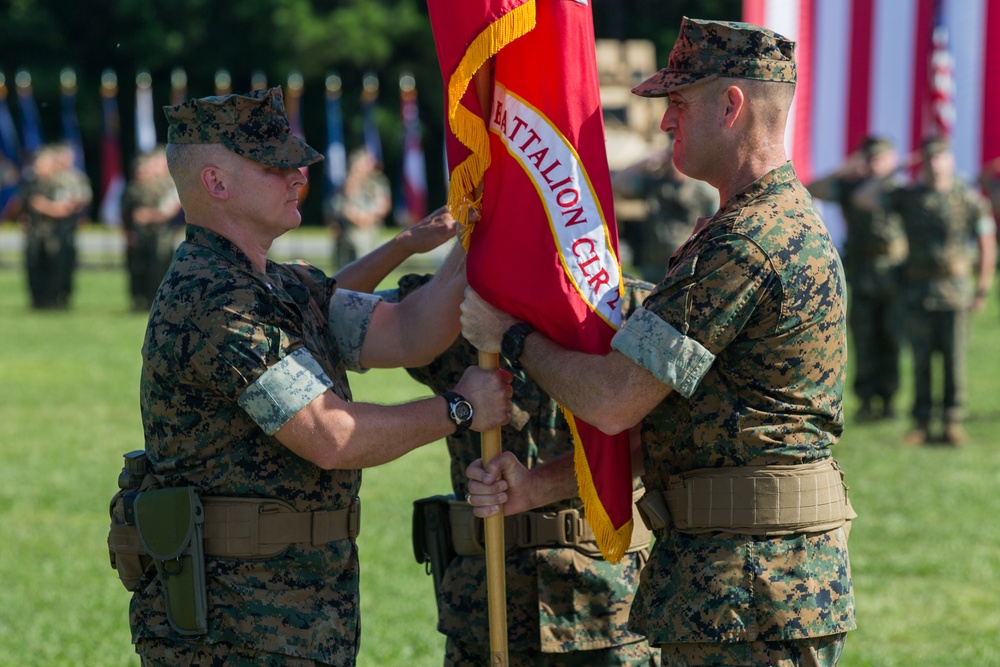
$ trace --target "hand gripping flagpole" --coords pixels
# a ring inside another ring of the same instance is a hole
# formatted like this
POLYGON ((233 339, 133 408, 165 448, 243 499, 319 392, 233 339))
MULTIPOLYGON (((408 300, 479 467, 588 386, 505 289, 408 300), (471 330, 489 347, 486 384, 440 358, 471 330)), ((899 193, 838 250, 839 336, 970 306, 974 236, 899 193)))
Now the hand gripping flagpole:
MULTIPOLYGON (((485 553, 487 576, 488 614, 490 630, 491 667, 508 667, 504 526, 504 514, 502 504, 499 512, 484 519, 485 553)), ((492 77, 488 61, 476 73, 473 79, 485 120, 488 124, 492 94, 492 77)), ((484 466, 502 453, 501 431, 499 427, 481 433, 481 456, 484 466)), ((495 371, 499 366, 499 354, 479 351, 478 362, 480 368, 495 371)))

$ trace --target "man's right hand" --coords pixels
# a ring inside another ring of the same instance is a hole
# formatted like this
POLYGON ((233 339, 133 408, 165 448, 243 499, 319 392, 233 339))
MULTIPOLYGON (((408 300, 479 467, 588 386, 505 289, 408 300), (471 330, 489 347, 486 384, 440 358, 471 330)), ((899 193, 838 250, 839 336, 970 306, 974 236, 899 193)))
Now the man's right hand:
POLYGON ((468 501, 473 507, 474 514, 480 518, 492 515, 499 511, 501 504, 505 515, 510 515, 533 509, 536 505, 531 502, 529 490, 532 480, 532 472, 523 465, 511 451, 505 451, 485 465, 480 458, 468 466, 466 472, 469 492, 468 501))
POLYGON ((455 391, 467 399, 473 407, 473 417, 471 429, 480 432, 499 427, 509 422, 510 417, 512 389, 511 383, 513 375, 504 369, 488 370, 477 367, 468 367, 455 387, 455 391))

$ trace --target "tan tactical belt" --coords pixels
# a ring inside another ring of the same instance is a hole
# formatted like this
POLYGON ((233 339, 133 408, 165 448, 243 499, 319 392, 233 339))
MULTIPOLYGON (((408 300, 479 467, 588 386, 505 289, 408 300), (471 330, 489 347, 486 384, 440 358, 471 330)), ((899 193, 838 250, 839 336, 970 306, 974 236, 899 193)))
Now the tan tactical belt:
MULTIPOLYGON (((205 513, 203 528, 205 555, 218 557, 240 559, 269 558, 279 554, 293 544, 307 544, 318 546, 334 541, 356 538, 360 530, 360 501, 356 497, 348 508, 329 511, 296 512, 287 502, 274 499, 219 496, 203 496, 201 500, 205 513)), ((134 525, 114 524, 109 540, 117 550, 129 553, 144 554, 134 525)))
MULTIPOLYGON (((564 510, 545 512, 525 512, 504 518, 505 547, 508 552, 514 548, 569 547, 591 557, 600 557, 601 553, 591 529, 584 517, 582 510, 572 508, 564 510)), ((455 500, 450 502, 449 517, 453 547, 458 556, 483 556, 485 552, 484 521, 473 514, 471 506, 463 500, 455 500)), ((647 548, 651 542, 652 534, 633 510, 633 530, 629 553, 647 548)))
POLYGON ((654 531, 672 527, 679 532, 692 534, 722 531, 753 535, 774 536, 829 531, 857 517, 850 504, 842 471, 832 458, 807 464, 712 468, 700 469, 670 476, 667 491, 649 491, 638 503, 639 510, 647 526, 654 531))

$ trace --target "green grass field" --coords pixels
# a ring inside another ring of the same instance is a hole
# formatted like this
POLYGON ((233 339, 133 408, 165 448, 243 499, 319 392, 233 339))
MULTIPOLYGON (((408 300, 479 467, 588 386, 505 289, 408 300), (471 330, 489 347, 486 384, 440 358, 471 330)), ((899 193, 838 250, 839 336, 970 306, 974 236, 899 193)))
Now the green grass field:
MULTIPOLYGON (((80 271, 71 311, 38 313, 29 310, 22 272, 8 266, 0 274, 0 455, 0 666, 138 666, 130 644, 127 617, 128 595, 109 566, 106 545, 108 500, 115 491, 122 453, 143 446, 137 394, 144 316, 128 313, 123 271, 80 271)), ((969 444, 961 450, 905 448, 898 443, 909 422, 851 424, 836 452, 848 476, 853 502, 860 515, 851 535, 851 550, 860 628, 849 639, 842 666, 1000 666, 1000 348, 1000 317, 995 300, 974 321, 970 353, 969 444)), ((447 490, 447 456, 439 443, 364 475, 364 518, 361 538, 363 631, 360 664, 365 667, 439 665, 444 640, 436 633, 432 583, 413 560, 410 542, 411 500, 447 490)), ((356 399, 392 403, 427 393, 402 372, 377 371, 352 378, 356 399)), ((909 401, 906 389, 900 407, 909 401)))

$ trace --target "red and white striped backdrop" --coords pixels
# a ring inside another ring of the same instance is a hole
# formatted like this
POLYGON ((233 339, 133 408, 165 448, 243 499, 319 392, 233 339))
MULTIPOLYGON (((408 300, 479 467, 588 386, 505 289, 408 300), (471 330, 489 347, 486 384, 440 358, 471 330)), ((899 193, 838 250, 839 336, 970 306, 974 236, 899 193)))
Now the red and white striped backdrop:
MULTIPOLYGON (((937 15, 946 29, 953 62, 953 101, 955 117, 951 137, 959 172, 967 179, 975 179, 984 163, 1000 154, 1000 0, 743 0, 743 20, 770 28, 796 41, 799 84, 786 138, 788 150, 801 180, 806 181, 836 169, 867 134, 890 136, 902 157, 919 145, 920 138, 930 132, 931 68, 932 35, 937 15)), ((832 217, 827 206, 823 217, 832 217)))

